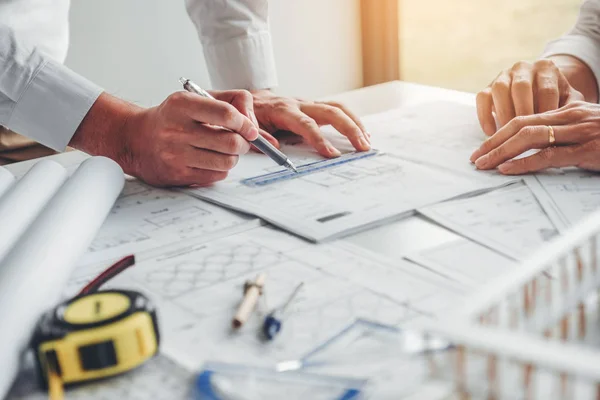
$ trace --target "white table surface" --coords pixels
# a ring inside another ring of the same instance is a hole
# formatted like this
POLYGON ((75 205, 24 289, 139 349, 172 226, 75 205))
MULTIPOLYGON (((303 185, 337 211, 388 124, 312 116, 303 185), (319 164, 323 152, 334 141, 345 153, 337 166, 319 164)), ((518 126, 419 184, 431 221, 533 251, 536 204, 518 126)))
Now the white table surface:
MULTIPOLYGON (((360 116, 383 112, 391 109, 409 106, 432 101, 455 101, 470 104, 475 104, 475 98, 473 94, 433 87, 397 81, 355 90, 326 98, 326 100, 333 100, 343 103, 360 116)), ((393 258, 397 258, 416 251, 443 244, 456 238, 456 234, 419 216, 413 216, 406 219, 348 237, 347 240, 376 252, 393 258)), ((370 134, 376 135, 377 131, 370 134)))

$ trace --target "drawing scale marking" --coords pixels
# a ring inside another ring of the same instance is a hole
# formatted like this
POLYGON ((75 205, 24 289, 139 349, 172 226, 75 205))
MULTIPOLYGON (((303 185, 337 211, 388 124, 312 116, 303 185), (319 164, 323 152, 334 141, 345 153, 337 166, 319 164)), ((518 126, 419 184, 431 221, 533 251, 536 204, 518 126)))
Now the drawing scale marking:
POLYGON ((304 176, 330 168, 335 167, 354 161, 374 156, 380 154, 377 150, 372 150, 365 152, 353 152, 334 159, 327 159, 318 161, 303 165, 297 167, 298 171, 297 173, 287 170, 283 170, 242 180, 241 183, 251 187, 264 186, 278 182, 298 178, 304 176))

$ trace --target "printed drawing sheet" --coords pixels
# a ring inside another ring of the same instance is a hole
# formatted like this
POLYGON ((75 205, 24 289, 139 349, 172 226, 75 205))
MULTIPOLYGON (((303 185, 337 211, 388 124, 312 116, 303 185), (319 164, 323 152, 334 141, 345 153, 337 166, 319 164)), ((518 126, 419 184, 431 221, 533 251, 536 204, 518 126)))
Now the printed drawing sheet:
POLYGON ((363 121, 368 130, 372 133, 372 140, 375 147, 400 156, 405 159, 429 164, 470 178, 477 181, 499 184, 516 181, 514 177, 504 176, 494 171, 478 171, 469 159, 474 150, 478 148, 487 137, 483 132, 478 121, 475 106, 452 102, 440 102, 426 103, 410 107, 393 110, 365 117, 363 121))
POLYGON ((89 250, 85 261, 99 257, 103 259, 119 256, 125 251, 133 252, 155 247, 183 239, 211 235, 230 228, 242 227, 246 229, 260 225, 258 219, 229 211, 180 192, 150 187, 136 180, 131 180, 126 183, 125 188, 89 250))
POLYGON ((415 254, 410 254, 406 258, 449 279, 473 288, 478 288, 496 278, 510 271, 510 269, 518 265, 514 260, 486 247, 465 238, 459 238, 448 243, 421 251, 415 254))
POLYGON ((450 229, 468 238, 491 248, 514 260, 518 260, 529 255, 542 245, 558 234, 557 228, 552 222, 531 191, 525 184, 519 183, 477 196, 450 201, 424 208, 419 210, 421 214, 450 229))
MULTIPOLYGON (((209 187, 186 190, 191 194, 229 208, 258 216, 279 227, 312 241, 319 241, 342 236, 411 212, 416 208, 484 188, 489 185, 439 170, 414 162, 404 160, 392 154, 379 153, 372 156, 316 171, 293 179, 279 181, 261 186, 247 186, 242 180, 281 170, 280 166, 273 169, 273 162, 263 155, 253 154, 243 158, 228 179, 209 187)), ((283 147, 298 167, 320 159, 304 145, 283 147)))
POLYGON ((188 239, 190 240, 207 241, 213 238, 225 236, 260 226, 260 220, 221 208, 180 192, 154 188, 135 180, 128 180, 121 195, 80 263, 89 266, 76 269, 75 273, 71 278, 68 289, 69 294, 74 294, 90 280, 101 272, 117 259, 132 254, 188 239))
POLYGON ((341 330, 359 317, 394 325, 404 324, 424 318, 430 318, 458 303, 464 296, 463 287, 404 260, 391 261, 359 248, 343 243, 316 246, 271 228, 261 227, 234 235, 201 243, 198 239, 185 240, 137 254, 137 264, 110 282, 109 287, 125 287, 147 293, 157 305, 162 332, 162 350, 187 368, 195 369, 208 360, 244 364, 274 366, 276 362, 301 356, 341 330), (231 320, 242 297, 244 282, 255 279, 261 271, 267 274, 265 293, 259 302, 257 311, 239 332, 231 332, 231 320), (281 304, 301 281, 305 284, 298 298, 291 307, 282 331, 273 342, 265 342, 259 332, 265 314, 281 304))
POLYGON ((600 208, 600 182, 598 173, 572 168, 546 171, 527 178, 527 183, 556 225, 560 230, 564 230, 580 221, 586 216, 600 208))

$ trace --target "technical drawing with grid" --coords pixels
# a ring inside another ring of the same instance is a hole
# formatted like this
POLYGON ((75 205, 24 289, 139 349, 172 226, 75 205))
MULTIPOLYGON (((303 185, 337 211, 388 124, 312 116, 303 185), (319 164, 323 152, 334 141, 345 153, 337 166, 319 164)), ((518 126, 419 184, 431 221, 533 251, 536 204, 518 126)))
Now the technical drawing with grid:
POLYGON ((282 261, 285 257, 284 255, 252 243, 246 243, 220 249, 196 261, 187 260, 170 265, 162 266, 146 273, 144 279, 147 284, 167 298, 176 298, 194 290, 232 279, 250 272, 264 269, 282 261))

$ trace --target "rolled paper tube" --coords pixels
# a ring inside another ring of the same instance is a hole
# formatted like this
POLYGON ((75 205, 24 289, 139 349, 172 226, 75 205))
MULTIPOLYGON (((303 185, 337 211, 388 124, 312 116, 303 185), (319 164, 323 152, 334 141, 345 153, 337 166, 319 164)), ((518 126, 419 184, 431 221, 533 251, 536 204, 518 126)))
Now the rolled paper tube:
POLYGON ((2 167, 0 167, 0 199, 3 195, 15 181, 15 178, 9 171, 2 167))
POLYGON ((20 356, 28 346, 38 320, 43 313, 57 304, 61 297, 62 290, 76 266, 77 261, 90 245, 124 186, 124 173, 114 161, 101 157, 95 157, 84 162, 73 175, 60 189, 7 255, 0 263, 0 319, 2 326, 0 333, 0 353, 2 357, 2 368, 0 368, 0 399, 5 397, 19 369, 20 356))
POLYGON ((42 160, 32 167, 23 178, 11 186, 7 192, 0 199, 0 218, 2 229, 0 229, 0 260, 2 260, 17 241, 56 193, 67 178, 67 170, 59 164, 49 160, 42 160))

